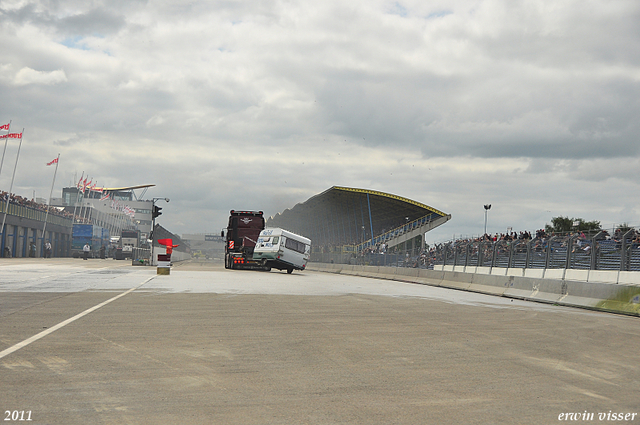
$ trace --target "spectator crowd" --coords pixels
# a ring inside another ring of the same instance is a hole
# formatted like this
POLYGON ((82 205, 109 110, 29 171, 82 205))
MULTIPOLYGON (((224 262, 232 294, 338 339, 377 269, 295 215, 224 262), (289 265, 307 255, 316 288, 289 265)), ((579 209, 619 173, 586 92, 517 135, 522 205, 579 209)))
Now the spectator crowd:
POLYGON ((425 249, 399 252, 395 247, 390 249, 383 243, 360 250, 358 264, 389 265, 396 265, 400 267, 410 267, 431 268, 436 264, 443 264, 445 247, 450 254, 471 245, 472 250, 470 255, 477 255, 480 246, 484 247, 484 254, 487 259, 493 254, 493 247, 497 242, 499 248, 496 255, 502 255, 509 250, 510 245, 514 247, 515 252, 521 253, 526 252, 528 243, 534 252, 540 255, 546 250, 549 243, 553 240, 553 250, 566 250, 572 239, 571 252, 588 254, 595 240, 602 242, 607 241, 613 249, 619 249, 625 234, 628 243, 630 242, 633 246, 640 247, 640 232, 633 229, 627 229, 617 228, 611 236, 607 230, 599 230, 597 238, 593 239, 596 234, 586 235, 582 231, 564 233, 548 232, 544 229, 539 229, 534 233, 527 231, 487 234, 477 237, 456 239, 432 246, 425 249), (395 260, 391 262, 375 258, 382 254, 394 254, 395 260))
MULTIPOLYGON (((29 199, 12 193, 10 194, 4 190, 0 194, 0 201, 3 203, 9 202, 7 203, 18 205, 36 210, 46 212, 48 209, 49 214, 65 218, 72 219, 74 218, 74 214, 68 212, 63 209, 49 206, 45 204, 39 203, 32 199, 29 199)), ((75 215, 76 223, 84 222, 87 220, 77 215, 75 215)))

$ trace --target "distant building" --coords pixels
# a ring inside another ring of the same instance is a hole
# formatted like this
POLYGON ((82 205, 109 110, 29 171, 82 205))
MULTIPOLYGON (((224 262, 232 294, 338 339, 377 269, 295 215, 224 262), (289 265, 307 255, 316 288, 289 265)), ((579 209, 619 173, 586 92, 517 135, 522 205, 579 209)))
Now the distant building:
POLYGON ((424 237, 426 233, 450 220, 451 215, 417 201, 396 195, 368 189, 335 186, 269 218, 266 223, 267 227, 280 227, 312 239, 312 249, 328 251, 340 248, 356 252, 378 247, 383 243, 385 247, 404 251, 424 247, 424 237))
POLYGON ((181 236, 182 240, 189 244, 192 252, 196 257, 215 258, 224 259, 224 242, 220 234, 208 233, 202 233, 200 234, 184 234, 181 236))
POLYGON ((130 187, 112 188, 94 188, 93 190, 85 189, 84 194, 77 186, 63 188, 61 198, 52 198, 51 206, 62 207, 66 211, 77 216, 76 223, 80 222, 92 224, 109 229, 110 235, 120 235, 123 229, 140 229, 142 241, 148 239, 152 229, 152 214, 153 200, 140 200, 133 190, 143 189, 142 196, 146 193, 146 189, 155 185, 143 185, 130 187))
POLYGON ((73 223, 71 217, 58 209, 49 207, 44 204, 15 195, 9 196, 5 191, 0 198, 0 227, 4 220, 5 226, 0 231, 0 257, 43 257, 45 253, 45 245, 50 243, 51 247, 48 257, 64 257, 70 254, 73 223))

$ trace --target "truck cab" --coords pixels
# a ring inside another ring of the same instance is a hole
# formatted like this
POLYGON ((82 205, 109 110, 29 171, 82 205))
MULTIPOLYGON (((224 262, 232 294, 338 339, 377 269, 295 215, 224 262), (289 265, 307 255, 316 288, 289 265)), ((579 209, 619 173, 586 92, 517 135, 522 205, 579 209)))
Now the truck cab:
POLYGON ((260 269, 265 268, 260 263, 253 260, 253 253, 256 243, 261 231, 265 228, 265 222, 262 211, 239 211, 231 210, 227 228, 222 231, 221 235, 225 243, 225 268, 230 269, 260 269))

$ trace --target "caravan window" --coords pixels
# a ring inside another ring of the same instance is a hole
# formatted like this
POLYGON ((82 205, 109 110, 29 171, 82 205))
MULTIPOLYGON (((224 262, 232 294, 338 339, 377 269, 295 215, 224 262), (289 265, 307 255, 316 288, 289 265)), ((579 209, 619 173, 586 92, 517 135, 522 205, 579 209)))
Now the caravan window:
POLYGON ((304 253, 305 251, 305 244, 301 242, 288 238, 286 238, 285 243, 285 247, 293 250, 300 253, 304 253))
POLYGON ((277 245, 279 241, 279 237, 277 236, 275 237, 273 237, 272 245, 273 243, 273 245, 277 245))

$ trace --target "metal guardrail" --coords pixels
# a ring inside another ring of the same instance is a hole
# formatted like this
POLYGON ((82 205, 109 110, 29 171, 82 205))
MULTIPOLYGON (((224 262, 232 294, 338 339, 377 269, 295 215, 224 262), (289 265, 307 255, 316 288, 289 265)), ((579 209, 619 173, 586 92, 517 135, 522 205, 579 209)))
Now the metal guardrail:
POLYGON ((602 231, 590 239, 576 234, 563 237, 557 236, 546 239, 536 238, 532 240, 498 241, 486 241, 454 242, 442 245, 430 252, 430 264, 437 264, 459 266, 498 267, 511 268, 551 268, 633 271, 640 271, 640 243, 636 237, 635 231, 631 230, 618 239, 606 238, 602 231))
POLYGON ((151 256, 151 250, 147 248, 140 248, 134 247, 132 250, 132 265, 152 265, 150 260, 151 256))

